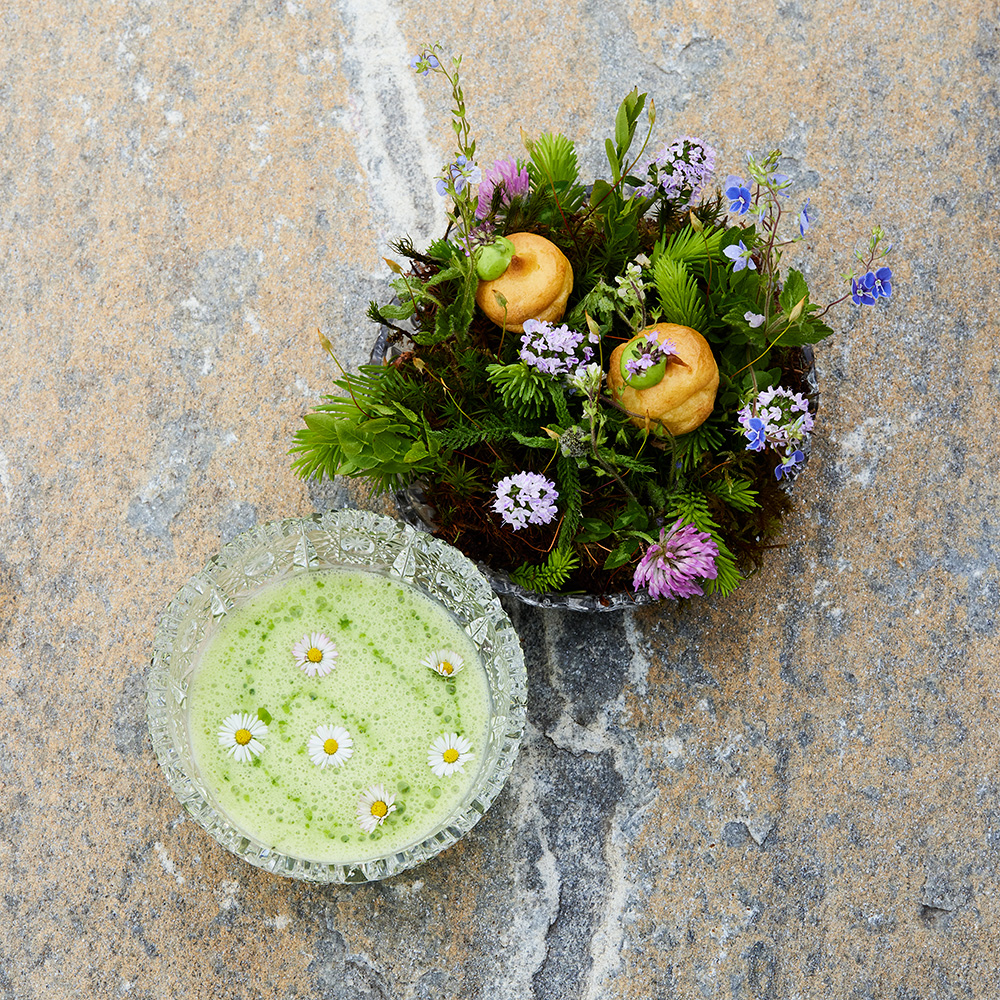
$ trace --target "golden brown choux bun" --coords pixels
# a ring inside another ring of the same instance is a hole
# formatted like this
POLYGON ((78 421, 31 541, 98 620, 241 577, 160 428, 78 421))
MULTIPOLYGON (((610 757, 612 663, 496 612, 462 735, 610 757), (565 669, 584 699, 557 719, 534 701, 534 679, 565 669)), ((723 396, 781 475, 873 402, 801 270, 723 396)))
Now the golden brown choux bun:
POLYGON ((613 398, 632 414, 631 421, 639 427, 649 426, 655 433, 660 425, 675 436, 687 433, 700 425, 713 410, 719 381, 718 367, 710 347, 704 337, 694 329, 676 324, 661 323, 646 328, 630 341, 616 348, 611 355, 608 382, 613 398), (663 379, 659 383, 643 389, 636 389, 627 384, 621 370, 621 357, 629 345, 640 338, 645 339, 650 332, 656 332, 659 342, 673 341, 674 352, 685 364, 668 363, 663 379))
POLYGON ((479 281, 475 302, 494 323, 514 332, 523 332, 523 323, 531 318, 555 323, 562 318, 568 297, 573 287, 573 272, 569 261, 558 247, 546 238, 530 233, 514 233, 505 237, 515 245, 515 251, 507 268, 501 276, 491 281, 479 281), (505 324, 505 310, 496 300, 497 292, 507 300, 505 324))

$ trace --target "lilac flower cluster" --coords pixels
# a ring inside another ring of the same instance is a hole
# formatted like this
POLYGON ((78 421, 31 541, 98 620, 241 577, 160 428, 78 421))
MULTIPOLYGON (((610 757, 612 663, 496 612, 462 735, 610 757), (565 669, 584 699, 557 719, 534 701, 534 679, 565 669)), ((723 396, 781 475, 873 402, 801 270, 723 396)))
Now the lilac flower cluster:
MULTIPOLYGON (((593 348, 584 344, 585 334, 571 330, 565 325, 555 327, 548 322, 533 319, 523 322, 524 332, 521 339, 520 359, 527 364, 546 374, 557 376, 581 376, 594 355, 593 348)), ((596 333, 589 333, 586 338, 589 344, 597 344, 600 339, 596 333)))
POLYGON ((874 273, 868 272, 863 276, 851 279, 851 292, 853 302, 857 305, 873 305, 879 297, 890 298, 892 291, 891 281, 892 273, 889 267, 880 267, 874 273))
POLYGON ((499 184, 503 189, 502 205, 508 205, 513 197, 526 195, 529 190, 530 181, 527 169, 519 166, 514 158, 495 161, 494 165, 485 171, 479 191, 478 203, 475 214, 479 220, 488 216, 495 189, 499 184))
POLYGON ((676 344, 672 341, 666 340, 661 343, 656 332, 649 332, 646 338, 646 344, 641 353, 627 360, 624 366, 631 377, 637 376, 674 355, 676 344))
POLYGON ((714 171, 716 155, 716 150, 697 137, 683 136, 666 146, 656 155, 648 166, 647 183, 637 189, 636 194, 642 197, 651 198, 661 195, 667 200, 677 202, 682 208, 694 204, 709 182, 714 171))
POLYGON ((439 195, 445 195, 448 191, 448 181, 453 182, 455 193, 461 193, 467 184, 477 185, 482 182, 482 169, 463 155, 458 155, 456 161, 450 165, 446 174, 437 181, 436 188, 439 195))
POLYGON ((548 524, 557 516, 556 501, 559 495, 554 483, 538 473, 523 471, 502 479, 496 484, 493 510, 501 515, 502 520, 516 531, 530 524, 548 524))
POLYGON ((634 573, 633 586, 636 590, 644 586, 655 600, 664 597, 675 599, 682 597, 703 596, 703 591, 697 581, 717 578, 716 559, 720 553, 717 544, 708 533, 699 531, 694 524, 686 524, 679 518, 670 529, 661 528, 658 542, 651 545, 640 561, 634 573))
POLYGON ((804 461, 804 454, 801 447, 814 424, 807 399, 801 393, 794 393, 784 388, 772 386, 758 394, 755 400, 746 404, 738 413, 738 420, 748 441, 747 450, 761 451, 769 446, 783 454, 784 460, 775 470, 775 475, 778 480, 790 474, 791 470, 804 461))

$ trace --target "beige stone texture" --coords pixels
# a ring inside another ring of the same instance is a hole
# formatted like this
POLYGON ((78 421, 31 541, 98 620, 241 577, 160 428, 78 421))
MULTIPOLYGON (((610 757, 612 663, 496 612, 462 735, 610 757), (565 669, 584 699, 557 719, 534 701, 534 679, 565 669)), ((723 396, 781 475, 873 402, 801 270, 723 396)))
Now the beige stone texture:
POLYGON ((268 0, 9 0, 0 7, 0 745, 0 997, 27 1000, 85 997, 634 1000, 721 998, 943 1000, 996 997, 1000 892, 998 396, 998 23, 996 4, 885 0, 710 4, 691 0, 555 3, 268 0), (266 874, 229 855, 183 813, 162 776, 145 730, 144 685, 157 618, 179 587, 225 541, 255 523, 346 501, 343 485, 306 486, 291 472, 287 451, 302 414, 327 391, 337 369, 319 347, 320 330, 346 366, 364 361, 372 336, 364 308, 385 289, 389 240, 405 233, 426 241, 445 221, 433 180, 451 153, 450 98, 437 79, 413 76, 406 63, 425 40, 462 54, 466 95, 484 161, 517 151, 520 133, 556 128, 578 138, 584 172, 598 172, 617 103, 633 85, 655 97, 657 140, 699 134, 719 148, 719 176, 739 171, 744 150, 784 149, 795 204, 810 196, 820 222, 787 257, 807 272, 816 301, 839 297, 854 252, 877 221, 895 243, 893 300, 866 310, 843 304, 832 314, 837 335, 816 350, 822 417, 780 546, 732 597, 595 617, 512 607, 529 658, 529 734, 509 785, 473 834, 431 863, 384 884, 318 888, 266 874))

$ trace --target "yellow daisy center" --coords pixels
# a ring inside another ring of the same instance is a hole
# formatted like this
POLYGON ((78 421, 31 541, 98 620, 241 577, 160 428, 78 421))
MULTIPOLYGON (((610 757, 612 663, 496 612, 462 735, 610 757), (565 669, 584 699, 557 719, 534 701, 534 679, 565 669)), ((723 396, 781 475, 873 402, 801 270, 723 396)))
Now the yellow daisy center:
POLYGON ((443 674, 449 675, 454 672, 454 667, 451 662, 445 660, 441 662, 440 668, 443 674))
POLYGON ((373 803, 371 807, 371 814, 377 818, 381 818, 386 816, 388 812, 388 807, 384 801, 378 800, 373 803))
POLYGON ((331 756, 337 753, 339 746, 338 741, 332 738, 328 738, 323 745, 323 749, 326 754, 331 756))
POLYGON ((458 750, 452 747, 445 750, 442 756, 443 761, 450 764, 456 762, 460 757, 458 750))
POLYGON ((307 652, 306 656, 307 660, 313 663, 318 663, 322 661, 323 657, 323 652, 319 649, 315 647, 311 647, 307 652))
POLYGON ((237 745, 246 746, 252 740, 252 733, 247 729, 241 728, 235 731, 234 738, 237 745))

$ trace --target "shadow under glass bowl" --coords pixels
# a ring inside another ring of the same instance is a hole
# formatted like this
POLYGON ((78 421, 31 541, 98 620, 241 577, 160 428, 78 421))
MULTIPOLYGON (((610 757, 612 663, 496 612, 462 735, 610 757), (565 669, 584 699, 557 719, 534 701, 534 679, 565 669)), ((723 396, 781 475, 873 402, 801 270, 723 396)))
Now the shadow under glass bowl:
POLYGON ((485 813, 509 777, 525 727, 526 675, 523 654, 516 632, 486 580, 468 558, 451 546, 405 524, 368 511, 342 510, 259 525, 231 541, 179 590, 157 627, 147 689, 147 713, 153 748, 173 792, 188 813, 224 847, 247 862, 274 873, 316 883, 362 882, 390 877, 431 858, 463 837, 485 813), (446 819, 416 842, 374 858, 355 861, 319 861, 286 854, 236 824, 219 805, 198 770, 190 734, 188 692, 202 652, 224 625, 228 615, 268 588, 304 574, 339 569, 375 573, 412 588, 449 612, 477 649, 485 672, 490 704, 486 741, 475 783, 446 819))

